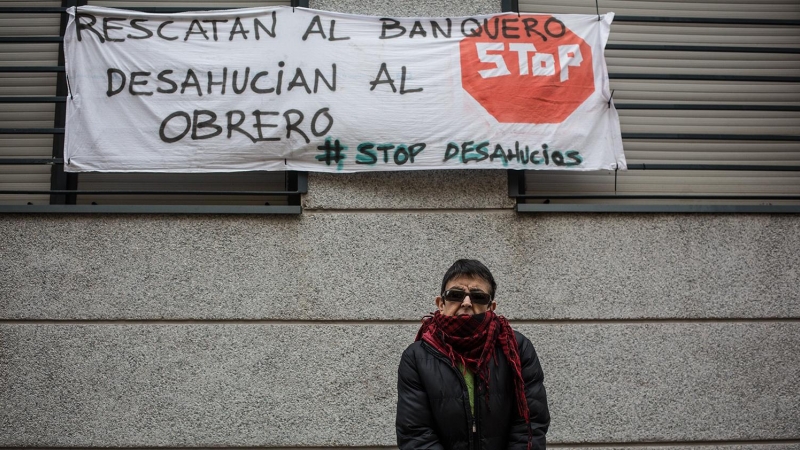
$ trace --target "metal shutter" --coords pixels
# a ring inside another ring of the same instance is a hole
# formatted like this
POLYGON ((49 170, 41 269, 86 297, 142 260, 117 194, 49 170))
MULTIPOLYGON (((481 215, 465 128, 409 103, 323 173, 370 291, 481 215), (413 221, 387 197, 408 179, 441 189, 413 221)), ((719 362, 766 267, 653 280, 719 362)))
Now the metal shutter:
POLYGON ((529 171, 525 173, 525 193, 537 195, 528 202, 608 203, 618 203, 619 199, 598 197, 650 195, 650 199, 629 201, 633 203, 683 202, 688 203, 716 203, 798 204, 800 197, 800 31, 800 2, 793 0, 759 2, 751 1, 630 1, 590 0, 542 1, 519 0, 520 12, 592 14, 610 12, 616 13, 606 53, 614 101, 619 111, 625 152, 631 171, 574 173, 529 171), (705 165, 760 166, 755 170, 647 170, 661 165, 689 165, 694 169, 705 165), (674 46, 706 47, 691 50, 674 46), (562 199, 558 196, 584 197, 562 199), (794 196, 791 200, 778 198, 794 196))
MULTIPOLYGON (((0 18, 0 37, 19 37, 58 36, 60 14, 1 13, 0 18)), ((1 102, 0 107, 0 128, 53 128, 55 107, 53 103, 19 103, 1 102)), ((58 59, 58 43, 5 43, 0 46, 0 68, 12 66, 56 66, 58 59)), ((0 72, 0 96, 56 96, 56 74, 36 72, 30 73, 0 72)), ((0 134, 0 158, 50 158, 52 154, 53 134, 0 134)), ((0 190, 47 190, 50 186, 50 165, 0 165, 0 190)), ((49 194, 33 195, 0 195, 0 203, 15 204, 30 202, 45 203, 49 202, 49 194)), ((60 7, 61 1, 3 1, 0 6, 5 7, 60 7)))
MULTIPOLYGON (((57 12, 40 13, 10 12, 11 7, 38 8, 59 8, 63 6, 61 1, 0 1, 0 39, 7 39, 0 47, 0 127, 7 132, 0 133, 0 191, 45 191, 50 190, 53 164, 20 164, 31 159, 45 160, 53 158, 54 140, 59 141, 59 132, 53 132, 57 106, 52 100, 56 96, 57 73, 42 71, 59 65, 60 23, 63 15, 57 12), (13 129, 39 129, 39 134, 17 134, 13 129), (29 66, 25 71, 10 70, 10 66, 29 66), (28 102, 19 102, 15 97, 28 97, 28 102), (13 42, 20 38, 28 42, 13 42)), ((78 175, 76 188, 83 191, 235 191, 283 192, 293 182, 291 173, 251 172, 247 173, 211 174, 116 174, 86 173, 78 175)), ((118 195, 82 194, 77 196, 76 204, 165 204, 286 205, 289 195, 140 195, 118 195)), ((145 1, 104 0, 86 2, 91 5, 124 8, 184 8, 199 9, 289 5, 291 1, 235 1, 231 0, 145 1)), ((51 195, 26 192, 22 194, 0 194, 0 205, 46 205, 51 202, 51 195)))

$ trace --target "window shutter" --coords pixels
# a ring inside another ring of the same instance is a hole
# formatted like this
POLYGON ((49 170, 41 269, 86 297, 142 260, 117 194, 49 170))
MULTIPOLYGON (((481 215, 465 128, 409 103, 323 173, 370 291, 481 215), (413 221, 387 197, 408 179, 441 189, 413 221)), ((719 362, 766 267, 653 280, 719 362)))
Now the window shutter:
MULTIPOLYGON (((58 105, 63 106, 64 97, 56 98, 58 72, 64 72, 59 63, 61 19, 67 14, 58 11, 67 4, 60 1, 4 1, 0 12, 0 83, 0 191, 12 191, 16 193, 0 193, 0 205, 49 205, 52 195, 34 192, 65 188, 53 186, 54 141, 58 147, 64 129, 55 125, 58 105), (23 12, 19 8, 28 10, 47 8, 45 12, 23 12), (20 129, 34 129, 28 133, 20 133, 20 129)), ((75 204, 126 205, 134 204, 157 205, 171 204, 190 205, 276 205, 299 204, 297 174, 289 172, 239 172, 235 173, 190 174, 129 173, 124 174, 84 173, 77 175, 77 190, 90 192, 74 196, 75 204), (96 193, 102 191, 128 191, 137 193, 128 195, 96 193), (167 195, 164 191, 181 192, 167 195), (198 195, 197 191, 210 193, 198 195)), ((230 0, 144 1, 106 0, 85 2, 90 5, 123 8, 163 10, 194 9, 218 9, 290 5, 290 1, 236 1, 230 0)))
MULTIPOLYGON (((596 197, 653 195, 650 200, 630 200, 635 203, 656 203, 660 201, 695 203, 800 203, 800 53, 800 4, 796 1, 598 1, 599 13, 615 12, 606 54, 614 102, 619 112, 628 171, 577 172, 529 171, 525 174, 525 193, 537 196, 527 202, 612 203, 619 200, 596 197), (661 165, 680 165, 693 169, 702 169, 704 165, 725 166, 719 170, 659 170, 661 165), (563 195, 583 198, 558 199, 563 195)), ((595 1, 579 0, 554 1, 519 1, 520 12, 597 14, 595 1)))

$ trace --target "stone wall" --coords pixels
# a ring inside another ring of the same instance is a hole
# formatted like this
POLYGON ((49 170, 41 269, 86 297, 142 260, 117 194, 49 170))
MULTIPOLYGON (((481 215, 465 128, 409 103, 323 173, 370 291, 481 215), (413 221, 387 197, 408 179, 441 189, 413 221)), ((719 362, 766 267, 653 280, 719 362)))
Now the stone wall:
MULTIPOLYGON (((498 310, 533 341, 542 361, 553 420, 548 442, 559 448, 782 450, 800 447, 800 221, 793 215, 561 214, 515 214, 503 171, 435 171, 431 172, 339 175, 311 174, 302 216, 292 217, 161 215, 0 215, 0 447, 324 448, 393 446, 396 367, 401 352, 413 339, 420 317, 431 310, 443 272, 458 257, 483 259, 498 279, 498 310)), ((498 12, 499 1, 372 2, 332 0, 310 2, 313 8, 365 14, 445 16, 498 12)))

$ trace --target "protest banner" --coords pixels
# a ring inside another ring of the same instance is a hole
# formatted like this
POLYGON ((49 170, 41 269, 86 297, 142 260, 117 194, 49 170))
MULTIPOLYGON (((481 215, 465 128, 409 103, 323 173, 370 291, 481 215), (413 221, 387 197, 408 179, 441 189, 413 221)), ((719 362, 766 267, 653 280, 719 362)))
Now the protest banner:
POLYGON ((503 14, 453 18, 395 18, 362 16, 286 7, 160 14, 96 7, 69 8, 70 17, 64 41, 69 90, 65 137, 65 170, 72 172, 210 172, 260 170, 288 170, 340 172, 466 168, 595 170, 625 168, 618 115, 613 106, 603 51, 614 15, 503 14))

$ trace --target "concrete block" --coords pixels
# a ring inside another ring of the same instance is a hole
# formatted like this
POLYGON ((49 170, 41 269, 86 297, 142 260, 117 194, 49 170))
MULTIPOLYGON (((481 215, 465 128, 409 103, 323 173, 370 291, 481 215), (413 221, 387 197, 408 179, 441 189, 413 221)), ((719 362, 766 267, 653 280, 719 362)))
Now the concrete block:
POLYGON ((184 325, 145 325, 0 325, 2 385, 0 392, 0 446, 174 447, 327 446, 365 445, 377 439, 386 444, 393 426, 393 390, 397 377, 385 362, 399 354, 404 346, 396 337, 413 332, 406 326, 374 328, 354 326, 184 325))
POLYGON ((0 319, 159 319, 414 320, 431 311, 443 274, 455 259, 467 257, 483 260, 497 277, 499 312, 513 319, 747 318, 800 317, 800 221, 790 215, 520 215, 511 211, 451 212, 308 213, 297 217, 175 216, 84 216, 10 215, 0 217, 0 319))
MULTIPOLYGON (((396 368, 400 353, 413 338, 418 325, 146 324, 0 324, 0 446, 113 447, 194 447, 393 446, 396 368)), ((800 324, 793 322, 656 323, 644 324, 529 324, 517 326, 535 343, 543 364, 553 420, 549 441, 553 443, 611 443, 759 441, 797 439, 800 420, 800 324)))
POLYGON ((651 323, 521 325, 516 328, 528 336, 537 348, 544 370, 553 424, 550 435, 553 442, 581 443, 604 442, 664 442, 743 441, 767 439, 796 439, 800 434, 800 371, 800 324, 795 321, 781 322, 651 323))
POLYGON ((748 443, 699 443, 696 445, 687 444, 677 445, 649 445, 645 444, 637 445, 613 446, 597 446, 587 445, 578 447, 560 446, 558 448, 564 450, 627 450, 631 449, 638 450, 795 450, 800 448, 800 443, 779 443, 752 442, 748 443))
POLYGON ((398 0, 390 2, 379 2, 359 0, 309 0, 309 7, 315 9, 355 14, 382 16, 409 17, 442 17, 446 16, 454 17, 497 13, 501 11, 501 2, 497 0, 466 0, 455 2, 444 0, 398 0))
POLYGON ((507 175, 506 170, 438 170, 432 171, 380 172, 342 174, 309 173, 309 192, 303 199, 304 207, 310 209, 348 209, 361 210, 384 209, 464 209, 495 208, 512 209, 515 201, 508 196, 507 175))

